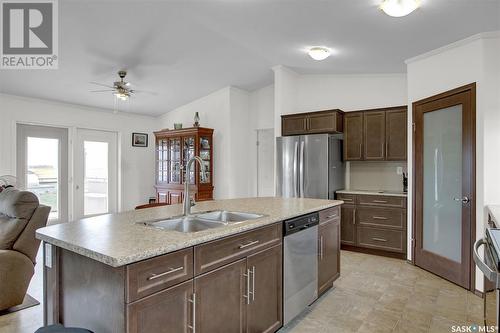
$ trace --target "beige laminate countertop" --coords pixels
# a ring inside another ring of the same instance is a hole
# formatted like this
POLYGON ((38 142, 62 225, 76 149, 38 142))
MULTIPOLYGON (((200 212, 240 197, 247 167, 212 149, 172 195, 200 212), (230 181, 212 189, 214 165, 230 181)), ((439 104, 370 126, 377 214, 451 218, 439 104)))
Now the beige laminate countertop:
POLYGON ((407 193, 400 191, 387 191, 367 190, 339 190, 335 192, 337 193, 344 194, 349 194, 370 195, 390 196, 407 197, 407 193))
POLYGON ((192 208, 192 213, 215 210, 223 210, 264 214, 262 218, 232 224, 218 228, 209 229, 193 233, 185 233, 157 229, 137 223, 164 219, 182 214, 182 205, 173 205, 104 215, 46 227, 37 230, 35 237, 56 246, 79 254, 114 267, 118 267, 220 238, 250 230, 280 221, 342 204, 344 201, 295 198, 280 198, 268 197, 260 198, 234 199, 199 202, 192 208))

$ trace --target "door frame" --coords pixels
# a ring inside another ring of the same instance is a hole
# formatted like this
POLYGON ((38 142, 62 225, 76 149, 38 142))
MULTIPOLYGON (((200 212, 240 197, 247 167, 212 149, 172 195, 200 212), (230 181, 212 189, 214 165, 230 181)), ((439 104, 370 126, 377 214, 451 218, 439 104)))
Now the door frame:
POLYGON ((74 132, 73 149, 73 214, 76 219, 82 219, 102 214, 96 214, 84 215, 84 197, 83 193, 84 189, 85 169, 85 160, 83 155, 84 151, 84 137, 92 139, 88 141, 105 142, 109 144, 108 149, 108 212, 104 214, 120 212, 120 184, 119 143, 120 140, 118 132, 114 131, 77 127, 74 132), (115 149, 110 151, 109 148, 114 145, 115 149), (111 136, 108 138, 103 138, 103 136, 111 136), (79 164, 81 169, 76 165, 79 164), (113 165, 109 165, 111 161, 113 165))
POLYGON ((59 170, 58 171, 59 185, 58 191, 59 211, 58 218, 47 222, 50 224, 57 224, 65 222, 69 219, 71 214, 70 195, 71 190, 70 185, 71 170, 70 155, 70 148, 71 136, 70 129, 64 126, 39 124, 26 122, 21 122, 15 121, 14 126, 15 139, 14 142, 15 152, 13 160, 15 164, 14 170, 17 178, 23 177, 22 183, 27 187, 25 176, 26 172, 27 154, 27 143, 26 139, 31 135, 28 134, 33 134, 33 137, 48 138, 55 138, 59 140, 58 155, 59 170), (22 139, 23 147, 18 147, 22 139), (22 157, 20 152, 24 153, 22 157), (56 135, 52 136, 53 132, 56 135))
POLYGON ((415 185, 417 181, 416 162, 416 142, 415 137, 416 128, 415 119, 417 106, 465 92, 470 92, 471 99, 470 112, 471 119, 470 126, 471 143, 472 145, 470 154, 472 158, 471 165, 471 171, 472 175, 470 187, 471 189, 471 194, 470 239, 470 250, 469 248, 470 264, 469 271, 470 277, 469 290, 475 292, 475 265, 472 259, 473 245, 476 239, 476 202, 477 198, 476 193, 476 83, 474 82, 433 96, 422 99, 412 103, 412 125, 413 129, 412 142, 412 199, 412 235, 411 239, 412 243, 412 252, 411 261, 413 265, 416 265, 415 261, 416 239, 416 212, 417 191, 415 185))

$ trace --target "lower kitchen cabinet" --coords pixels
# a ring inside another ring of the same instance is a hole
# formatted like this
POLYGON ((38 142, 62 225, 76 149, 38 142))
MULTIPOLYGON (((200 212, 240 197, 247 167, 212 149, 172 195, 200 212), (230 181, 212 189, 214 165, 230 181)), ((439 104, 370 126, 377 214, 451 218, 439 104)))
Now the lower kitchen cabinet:
POLYGON ((318 267, 318 294, 322 294, 327 290, 332 287, 333 281, 339 277, 340 273, 340 232, 341 227, 340 224, 340 217, 339 217, 325 221, 319 225, 319 244, 318 267))
POLYGON ((251 279, 251 285, 250 304, 248 304, 247 321, 247 333, 268 333, 277 331, 281 326, 282 320, 282 247, 281 244, 247 257, 247 266, 249 270, 251 279))
POLYGON ((357 195, 342 193, 338 193, 337 200, 343 200, 350 203, 342 205, 341 224, 341 243, 344 248, 350 250, 359 250, 359 251, 399 258, 406 259, 406 241, 407 237, 406 226, 406 198, 398 196, 368 195, 362 194, 357 195))
POLYGON ((210 333, 231 332, 245 332, 246 313, 247 313, 246 296, 248 285, 247 276, 247 264, 246 259, 242 259, 195 278, 194 285, 195 298, 196 302, 195 324, 196 332, 210 333))
POLYGON ((355 206, 351 205, 343 204, 341 210, 341 243, 343 244, 352 245, 356 245, 356 240, 355 211, 355 206))
POLYGON ((191 280, 129 304, 126 306, 127 318, 127 332, 132 333, 180 333, 189 332, 193 321, 192 310, 193 281, 191 280))

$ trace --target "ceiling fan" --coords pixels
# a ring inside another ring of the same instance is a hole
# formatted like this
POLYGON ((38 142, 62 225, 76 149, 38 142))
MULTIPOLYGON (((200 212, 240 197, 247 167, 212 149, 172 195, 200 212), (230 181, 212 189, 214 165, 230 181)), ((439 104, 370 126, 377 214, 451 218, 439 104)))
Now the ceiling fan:
POLYGON ((132 95, 140 91, 135 90, 130 88, 131 83, 124 80, 127 74, 127 71, 123 70, 118 71, 118 75, 121 79, 119 81, 115 81, 112 86, 96 82, 90 82, 90 83, 108 88, 103 90, 94 90, 90 92, 111 92, 117 98, 124 101, 128 100, 132 95))

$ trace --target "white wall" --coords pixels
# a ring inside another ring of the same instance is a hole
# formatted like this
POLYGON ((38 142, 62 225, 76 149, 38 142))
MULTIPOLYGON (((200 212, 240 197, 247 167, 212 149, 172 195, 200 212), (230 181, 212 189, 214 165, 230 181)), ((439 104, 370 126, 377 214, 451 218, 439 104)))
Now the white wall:
POLYGON ((166 113, 160 117, 160 126, 166 128, 173 128, 173 123, 182 123, 184 127, 192 126, 194 113, 199 112, 201 126, 214 129, 214 197, 218 199, 255 196, 257 179, 256 148, 256 129, 267 128, 272 128, 274 124, 273 114, 274 106, 274 86, 269 86, 250 92, 233 87, 227 87, 166 113))
POLYGON ((338 108, 346 112, 374 108, 407 105, 407 85, 406 74, 378 74, 356 75, 301 75, 284 66, 277 66, 273 68, 275 75, 275 130, 276 136, 281 136, 281 115, 287 114, 334 109, 338 108))
POLYGON ((336 108, 346 111, 350 111, 383 107, 405 105, 407 101, 407 89, 406 74, 370 74, 368 75, 301 75, 297 81, 297 95, 296 99, 295 112, 306 112, 336 108))
MULTIPOLYGON (((250 164, 252 167, 249 177, 250 184, 249 189, 251 196, 256 196, 258 192, 257 187, 260 183, 261 193, 258 195, 272 194, 274 193, 274 153, 271 161, 265 161, 261 160, 261 166, 268 166, 273 171, 271 176, 260 173, 257 178, 257 153, 258 147, 255 145, 257 141, 257 130, 272 129, 274 134, 274 85, 270 85, 251 92, 249 96, 249 101, 250 125, 252 129, 251 138, 251 147, 249 151, 250 164), (269 192, 269 186, 273 188, 273 190, 269 192), (269 178, 272 179, 271 184, 269 184, 269 178)), ((270 145, 266 147, 261 146, 261 152, 266 152, 270 150, 274 151, 274 143, 267 140, 261 140, 260 145, 270 145)), ((269 158, 267 154, 263 153, 260 159, 269 158)))
MULTIPOLYGON (((408 158, 409 174, 409 202, 412 202, 413 176, 411 151, 412 133, 411 129, 412 119, 412 113, 411 106, 413 102, 471 83, 476 82, 477 95, 476 114, 476 233, 477 240, 483 236, 483 230, 486 220, 485 205, 489 203, 500 203, 500 190, 497 185, 500 181, 500 175, 497 170, 500 159, 498 152, 498 146, 500 142, 500 116, 499 83, 500 71, 498 59, 500 59, 500 33, 487 33, 474 36, 423 55, 407 60, 409 117, 408 128, 408 140, 409 154, 408 158)), ((482 290, 482 274, 476 269, 476 289, 482 290)), ((412 231, 412 208, 409 204, 408 211, 408 230, 412 231)), ((411 258, 411 235, 409 232, 408 247, 408 258, 411 258)))
POLYGON ((86 128, 118 132, 119 160, 121 167, 121 190, 119 194, 121 210, 127 210, 132 209, 139 204, 147 203, 150 196, 154 196, 154 137, 151 130, 156 129, 156 123, 154 118, 121 113, 116 115, 107 110, 98 110, 64 103, 0 94, 0 174, 16 174, 16 123, 48 125, 71 128, 86 128), (149 133, 149 148, 131 147, 131 132, 149 133))
POLYGON ((173 129, 175 123, 182 123, 184 127, 192 127, 195 112, 199 112, 201 126, 214 129, 213 147, 214 161, 214 172, 213 176, 214 192, 214 197, 220 199, 229 197, 230 191, 230 182, 228 176, 230 172, 230 142, 231 138, 230 125, 230 88, 226 87, 213 93, 187 104, 173 110, 163 115, 159 119, 159 127, 173 129))

